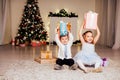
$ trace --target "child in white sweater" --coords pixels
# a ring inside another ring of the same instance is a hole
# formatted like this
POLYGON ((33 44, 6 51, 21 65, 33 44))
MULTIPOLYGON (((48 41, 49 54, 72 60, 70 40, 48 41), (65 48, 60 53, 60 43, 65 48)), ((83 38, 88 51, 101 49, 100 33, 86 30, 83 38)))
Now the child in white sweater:
POLYGON ((56 61, 56 65, 54 67, 55 70, 61 70, 62 69, 64 64, 69 66, 69 68, 74 70, 78 67, 74 64, 74 60, 72 58, 71 48, 73 41, 73 34, 72 36, 71 32, 67 32, 67 34, 65 35, 60 35, 59 30, 56 32, 55 39, 55 40, 59 48, 58 53, 58 57, 56 61))

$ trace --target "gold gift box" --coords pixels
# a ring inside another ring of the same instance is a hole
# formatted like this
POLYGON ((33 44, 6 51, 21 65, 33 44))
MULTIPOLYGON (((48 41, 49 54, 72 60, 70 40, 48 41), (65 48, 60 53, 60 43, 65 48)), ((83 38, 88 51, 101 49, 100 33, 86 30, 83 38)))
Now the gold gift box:
POLYGON ((52 57, 52 51, 41 51, 40 55, 38 57, 34 58, 34 62, 35 61, 42 64, 55 63, 56 59, 52 57))
POLYGON ((47 59, 43 58, 45 59, 42 59, 38 57, 39 58, 36 58, 33 60, 39 63, 44 64, 55 63, 56 61, 56 59, 55 58, 47 59))
POLYGON ((42 58, 45 59, 51 59, 52 57, 52 51, 41 51, 41 60, 42 58))
POLYGON ((67 30, 70 31, 71 31, 71 26, 70 21, 67 25, 67 30))
POLYGON ((41 59, 41 62, 39 63, 44 64, 55 63, 56 61, 56 59, 54 58, 50 59, 41 59))

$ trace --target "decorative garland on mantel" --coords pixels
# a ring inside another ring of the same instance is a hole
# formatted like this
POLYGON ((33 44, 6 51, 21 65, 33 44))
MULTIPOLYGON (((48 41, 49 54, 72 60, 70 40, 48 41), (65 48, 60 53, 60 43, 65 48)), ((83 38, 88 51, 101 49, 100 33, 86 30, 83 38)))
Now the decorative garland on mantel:
POLYGON ((69 18, 74 17, 78 17, 78 15, 72 12, 68 13, 69 12, 65 11, 65 9, 61 9, 58 13, 49 12, 49 13, 48 17, 71 17, 69 18))

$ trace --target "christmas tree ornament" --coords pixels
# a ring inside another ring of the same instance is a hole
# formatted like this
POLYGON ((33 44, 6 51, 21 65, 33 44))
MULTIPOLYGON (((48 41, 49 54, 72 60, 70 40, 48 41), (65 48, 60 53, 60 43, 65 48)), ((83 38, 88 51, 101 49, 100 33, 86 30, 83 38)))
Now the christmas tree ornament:
POLYGON ((27 22, 30 23, 30 21, 27 22))
POLYGON ((26 37, 24 37, 23 40, 26 40, 26 37))
POLYGON ((20 34, 17 34, 17 36, 20 36, 20 34))
POLYGON ((31 36, 31 34, 28 35, 31 36))
POLYGON ((36 7, 34 7, 34 10, 36 10, 36 7))
POLYGON ((33 31, 31 31, 31 34, 33 34, 33 31))
POLYGON ((31 27, 34 27, 32 24, 31 27))

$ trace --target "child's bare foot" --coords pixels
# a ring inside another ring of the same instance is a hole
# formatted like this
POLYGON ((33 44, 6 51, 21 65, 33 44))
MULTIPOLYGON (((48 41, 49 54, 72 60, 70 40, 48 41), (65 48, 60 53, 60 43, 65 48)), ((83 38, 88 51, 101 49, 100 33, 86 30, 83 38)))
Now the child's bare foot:
POLYGON ((100 68, 94 69, 93 68, 92 72, 96 72, 97 73, 102 72, 102 67, 98 67, 100 68))

